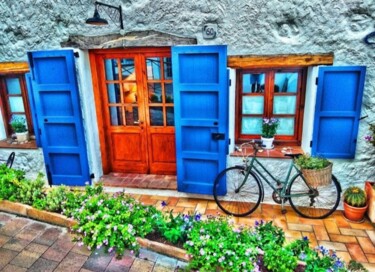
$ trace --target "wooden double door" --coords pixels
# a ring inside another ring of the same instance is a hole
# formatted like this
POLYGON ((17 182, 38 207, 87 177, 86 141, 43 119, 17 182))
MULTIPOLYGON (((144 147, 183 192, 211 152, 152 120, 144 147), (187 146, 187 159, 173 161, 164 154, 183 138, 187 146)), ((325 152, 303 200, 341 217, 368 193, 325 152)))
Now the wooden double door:
POLYGON ((100 139, 103 168, 104 173, 112 172, 135 173, 170 174, 176 174, 176 158, 174 116, 174 100, 172 78, 172 68, 170 48, 136 48, 134 49, 96 50, 90 51, 90 58, 100 139))

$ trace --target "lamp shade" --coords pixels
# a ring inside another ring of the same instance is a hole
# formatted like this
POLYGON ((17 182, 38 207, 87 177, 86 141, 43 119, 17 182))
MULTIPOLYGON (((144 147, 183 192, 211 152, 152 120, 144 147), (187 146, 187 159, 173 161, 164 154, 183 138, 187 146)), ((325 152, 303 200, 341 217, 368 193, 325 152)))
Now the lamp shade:
POLYGON ((96 7, 95 8, 94 14, 92 18, 88 18, 86 21, 86 24, 97 25, 107 25, 108 23, 108 21, 100 17, 99 13, 96 7))

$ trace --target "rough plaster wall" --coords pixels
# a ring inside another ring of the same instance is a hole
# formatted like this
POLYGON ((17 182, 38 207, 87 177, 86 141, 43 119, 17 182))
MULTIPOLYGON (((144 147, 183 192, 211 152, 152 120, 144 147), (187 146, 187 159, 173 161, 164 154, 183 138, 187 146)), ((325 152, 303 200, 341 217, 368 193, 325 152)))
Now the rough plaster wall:
MULTIPOLYGON (((259 55, 301 53, 322 53, 333 52, 335 57, 335 65, 367 65, 367 73, 363 100, 362 115, 369 115, 360 123, 356 160, 335 160, 334 171, 345 187, 348 183, 362 183, 367 179, 375 179, 375 149, 364 142, 363 138, 367 131, 368 123, 375 122, 375 46, 364 45, 362 38, 375 29, 375 2, 371 0, 282 0, 204 0, 186 1, 164 0, 114 0, 109 2, 114 5, 123 5, 125 31, 144 30, 152 29, 175 34, 196 37, 199 44, 228 44, 228 55, 248 54, 259 55), (204 23, 215 23, 219 26, 217 38, 213 40, 203 40, 201 33, 204 23)), ((92 16, 94 7, 91 0, 22 0, 18 1, 2 0, 0 6, 0 61, 15 61, 26 60, 26 51, 59 48, 61 42, 66 40, 70 34, 91 35, 118 31, 118 27, 111 24, 105 27, 94 27, 83 24, 85 18, 92 16)))
POLYGON ((43 173, 45 176, 45 169, 43 155, 41 150, 37 149, 33 150, 17 149, 0 149, 0 159, 7 159, 11 152, 15 151, 15 157, 14 162, 12 168, 23 170, 26 172, 26 177, 32 179, 36 178, 38 173, 43 173))

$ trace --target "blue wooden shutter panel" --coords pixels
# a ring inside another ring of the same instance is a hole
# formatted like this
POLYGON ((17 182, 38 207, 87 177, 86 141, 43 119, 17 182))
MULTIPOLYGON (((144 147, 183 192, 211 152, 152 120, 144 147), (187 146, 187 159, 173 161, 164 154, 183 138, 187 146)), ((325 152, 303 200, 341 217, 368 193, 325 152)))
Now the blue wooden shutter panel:
POLYGON ((320 67, 315 110, 312 149, 312 155, 321 156, 328 158, 341 158, 350 159, 355 157, 356 142, 358 131, 362 101, 365 77, 366 67, 362 66, 336 66, 331 67, 320 67))
POLYGON ((177 174, 177 183, 178 191, 212 195, 214 181, 217 174, 226 167, 226 160, 228 141, 228 94, 227 61, 226 46, 174 46, 172 50, 173 84, 175 103, 175 119, 177 174))
POLYGON ((42 147, 46 166, 47 177, 52 185, 84 186, 87 181, 90 182, 89 168, 85 141, 77 82, 75 70, 74 53, 72 50, 54 50, 52 51, 37 51, 28 53, 29 63, 31 70, 31 79, 28 81, 31 100, 31 106, 33 117, 40 133, 37 138, 42 147))

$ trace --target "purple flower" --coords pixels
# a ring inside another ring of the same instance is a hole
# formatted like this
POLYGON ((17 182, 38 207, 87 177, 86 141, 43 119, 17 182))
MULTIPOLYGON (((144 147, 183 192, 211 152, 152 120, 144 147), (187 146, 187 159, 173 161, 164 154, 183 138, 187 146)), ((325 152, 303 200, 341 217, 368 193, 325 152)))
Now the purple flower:
POLYGON ((370 135, 368 135, 364 137, 365 140, 370 142, 371 140, 372 142, 372 136, 370 135))
POLYGON ((201 219, 201 214, 197 213, 199 214, 196 214, 194 219, 196 220, 194 221, 200 221, 201 219))
POLYGON ((161 205, 163 207, 167 206, 167 204, 164 200, 163 202, 162 200, 161 205))
POLYGON ((304 236, 303 239, 303 241, 308 241, 308 237, 306 236, 304 236))

